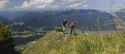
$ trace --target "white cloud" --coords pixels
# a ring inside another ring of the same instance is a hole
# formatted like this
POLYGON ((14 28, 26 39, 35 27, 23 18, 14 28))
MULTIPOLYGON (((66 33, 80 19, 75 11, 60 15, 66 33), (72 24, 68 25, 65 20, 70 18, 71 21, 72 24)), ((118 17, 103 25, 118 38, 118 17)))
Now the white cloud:
POLYGON ((79 2, 71 5, 70 6, 74 8, 77 7, 86 7, 88 5, 83 4, 86 2, 84 1, 76 1, 79 2))
POLYGON ((17 6, 13 8, 15 9, 27 9, 31 7, 31 6, 27 1, 23 1, 25 2, 20 6, 17 6))
POLYGON ((24 1, 24 3, 22 5, 23 8, 29 8, 30 6, 28 2, 26 1, 24 1))
POLYGON ((0 0, 0 9, 4 8, 7 3, 8 3, 8 0, 0 0))
POLYGON ((88 0, 31 0, 28 2, 29 1, 24 1, 24 3, 20 6, 14 8, 19 9, 19 8, 24 9, 48 9, 46 10, 52 9, 50 10, 55 9, 53 10, 57 9, 61 9, 74 8, 74 9, 78 8, 82 8, 88 6, 84 4, 86 3, 85 2, 88 0))

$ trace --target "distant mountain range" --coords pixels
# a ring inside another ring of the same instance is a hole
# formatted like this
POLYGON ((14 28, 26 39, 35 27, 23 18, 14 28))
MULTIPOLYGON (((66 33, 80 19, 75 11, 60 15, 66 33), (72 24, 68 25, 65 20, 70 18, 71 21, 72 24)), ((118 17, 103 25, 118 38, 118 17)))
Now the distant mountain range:
MULTIPOLYGON (((0 12, 0 16, 5 16, 0 18, 0 19, 5 17, 6 18, 10 19, 9 21, 12 23, 10 24, 15 31, 19 31, 30 30, 30 29, 35 30, 43 27, 46 28, 53 28, 55 26, 61 26, 61 24, 64 18, 66 17, 68 21, 68 25, 72 20, 75 20, 77 28, 81 28, 82 27, 87 30, 98 30, 99 26, 102 30, 107 30, 112 29, 110 30, 114 29, 112 25, 104 25, 106 21, 114 19, 113 18, 113 17, 110 13, 98 11, 99 10, 85 10, 81 9, 83 10, 73 10, 57 11, 19 11, 15 12, 17 11, 13 12, 11 11, 6 12, 2 11, 4 12, 0 12)), ((118 12, 120 13, 117 13, 121 18, 125 20, 124 15, 125 13, 118 12)))

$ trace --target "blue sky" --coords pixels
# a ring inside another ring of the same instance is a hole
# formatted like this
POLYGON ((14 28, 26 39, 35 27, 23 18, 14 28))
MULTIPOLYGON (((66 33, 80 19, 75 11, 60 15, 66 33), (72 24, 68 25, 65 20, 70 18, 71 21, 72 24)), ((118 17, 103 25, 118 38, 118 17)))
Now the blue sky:
MULTIPOLYGON (((71 8, 76 9, 94 9, 102 11, 109 11, 110 10, 111 2, 113 0, 0 0, 0 10, 53 10, 68 9, 73 9, 71 8)), ((114 0, 114 4, 113 2, 114 5, 112 10, 115 11, 120 10, 118 9, 123 9, 125 6, 125 0, 114 0)))

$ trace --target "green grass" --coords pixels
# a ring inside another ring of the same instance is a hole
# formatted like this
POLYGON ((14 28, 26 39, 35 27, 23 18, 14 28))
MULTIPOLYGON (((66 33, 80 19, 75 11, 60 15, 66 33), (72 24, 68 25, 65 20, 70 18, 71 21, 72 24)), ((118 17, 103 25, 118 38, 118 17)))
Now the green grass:
POLYGON ((105 34, 100 34, 98 35, 94 33, 84 34, 80 34, 76 36, 72 35, 68 35, 68 34, 65 35, 61 32, 52 31, 48 33, 46 34, 48 35, 46 35, 40 39, 34 44, 25 49, 22 53, 23 54, 125 54, 125 34, 122 32, 110 34, 109 35, 105 34))

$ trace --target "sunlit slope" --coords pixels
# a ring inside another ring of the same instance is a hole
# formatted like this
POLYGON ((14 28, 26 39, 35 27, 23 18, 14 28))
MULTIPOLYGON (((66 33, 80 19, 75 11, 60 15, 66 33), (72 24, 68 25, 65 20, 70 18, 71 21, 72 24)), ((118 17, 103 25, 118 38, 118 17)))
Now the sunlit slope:
POLYGON ((22 54, 120 54, 125 53, 125 34, 122 32, 110 34, 98 34, 98 35, 94 33, 82 34, 79 33, 79 34, 75 36, 76 35, 72 35, 66 34, 65 35, 61 32, 51 31, 52 32, 48 32, 45 36, 40 39, 34 44, 31 46, 30 46, 23 51, 22 54))

